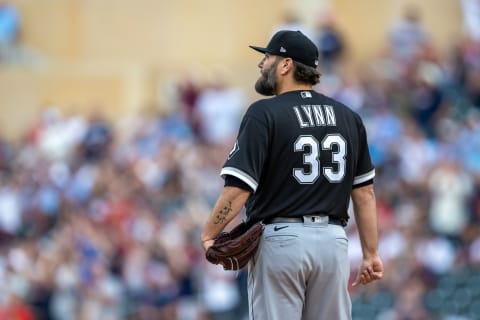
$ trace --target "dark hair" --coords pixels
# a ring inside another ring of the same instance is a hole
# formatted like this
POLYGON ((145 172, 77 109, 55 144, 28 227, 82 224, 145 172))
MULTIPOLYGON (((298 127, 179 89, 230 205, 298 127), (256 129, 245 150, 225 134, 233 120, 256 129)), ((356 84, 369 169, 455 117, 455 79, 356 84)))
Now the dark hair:
POLYGON ((319 83, 320 79, 320 72, 315 68, 306 65, 297 61, 294 61, 294 78, 297 82, 306 83, 313 85, 319 83))

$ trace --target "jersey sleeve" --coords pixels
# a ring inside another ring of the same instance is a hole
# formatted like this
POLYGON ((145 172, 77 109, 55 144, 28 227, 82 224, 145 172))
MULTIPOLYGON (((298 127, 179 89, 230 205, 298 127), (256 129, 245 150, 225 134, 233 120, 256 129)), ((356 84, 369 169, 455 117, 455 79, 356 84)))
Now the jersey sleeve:
POLYGON ((267 156, 268 144, 268 131, 266 125, 254 117, 245 115, 240 126, 239 132, 235 144, 229 154, 220 174, 224 179, 227 174, 233 176, 239 179, 245 183, 255 192, 258 186, 264 163, 267 156))
POLYGON ((253 192, 252 188, 244 182, 236 177, 231 175, 225 175, 225 177, 224 186, 235 187, 251 192, 253 192))
POLYGON ((353 187, 364 185, 373 180, 375 176, 375 169, 372 163, 369 151, 366 131, 362 121, 358 116, 359 126, 359 144, 357 164, 356 171, 354 177, 353 183, 353 187))

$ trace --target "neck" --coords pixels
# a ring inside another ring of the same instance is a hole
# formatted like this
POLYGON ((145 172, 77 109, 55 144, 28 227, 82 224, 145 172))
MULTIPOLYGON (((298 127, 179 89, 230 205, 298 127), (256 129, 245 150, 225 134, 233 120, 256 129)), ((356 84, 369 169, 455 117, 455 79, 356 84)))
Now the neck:
POLYGON ((307 84, 291 83, 293 84, 279 86, 277 91, 276 95, 278 95, 291 91, 311 90, 313 89, 312 86, 312 85, 307 84))
POLYGON ((293 91, 308 90, 312 90, 312 86, 311 84, 301 83, 296 81, 293 77, 292 72, 289 72, 286 76, 277 78, 277 93, 275 94, 279 95, 286 92, 293 91))

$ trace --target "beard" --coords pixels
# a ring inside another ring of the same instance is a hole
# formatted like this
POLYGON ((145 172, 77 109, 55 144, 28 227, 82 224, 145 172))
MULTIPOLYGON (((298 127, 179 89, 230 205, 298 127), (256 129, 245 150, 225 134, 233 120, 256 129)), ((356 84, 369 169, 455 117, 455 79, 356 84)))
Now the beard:
POLYGON ((270 68, 264 71, 262 71, 262 73, 259 79, 257 80, 255 84, 255 88, 256 92, 262 95, 269 96, 275 95, 277 88, 276 68, 278 63, 279 62, 275 62, 270 68))

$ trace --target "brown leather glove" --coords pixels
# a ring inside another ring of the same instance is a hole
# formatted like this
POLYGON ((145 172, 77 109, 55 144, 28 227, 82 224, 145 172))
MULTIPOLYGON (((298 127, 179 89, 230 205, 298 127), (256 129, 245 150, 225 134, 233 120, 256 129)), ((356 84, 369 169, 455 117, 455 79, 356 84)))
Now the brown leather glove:
POLYGON ((206 251, 206 259, 213 264, 221 264, 225 270, 238 270, 244 267, 255 253, 257 249, 263 232, 264 226, 260 221, 249 227, 244 221, 228 232, 222 232, 214 239, 215 241, 213 245, 206 251))

